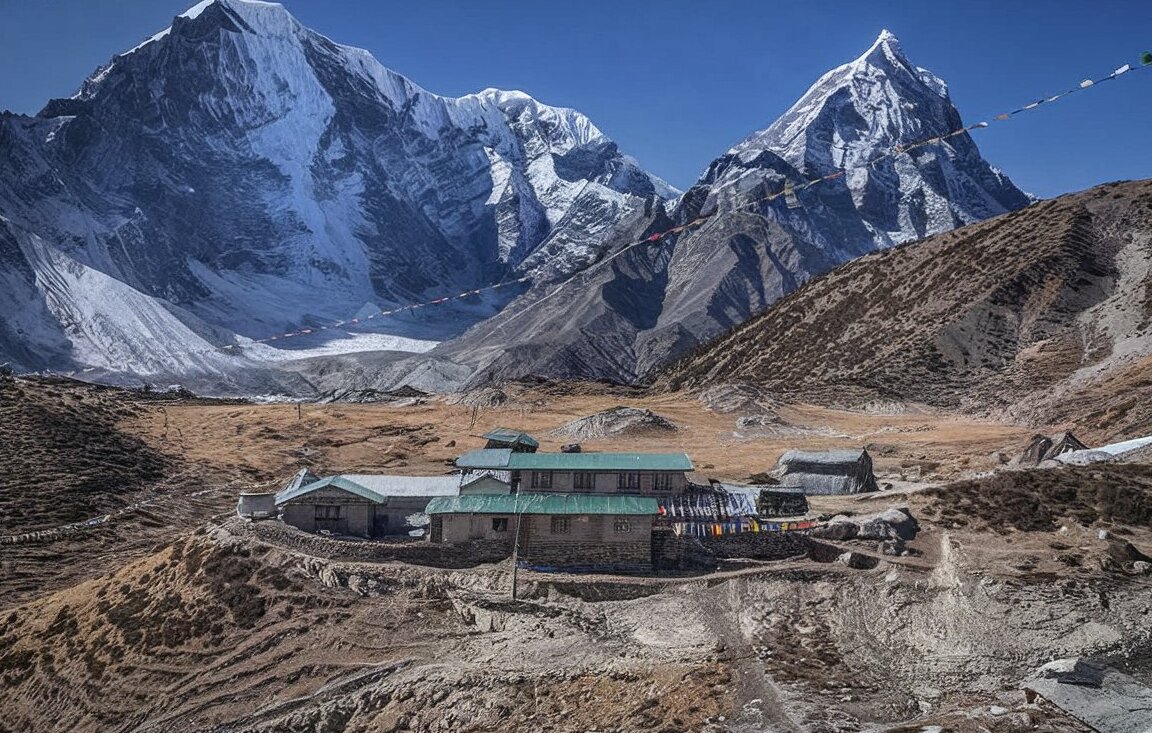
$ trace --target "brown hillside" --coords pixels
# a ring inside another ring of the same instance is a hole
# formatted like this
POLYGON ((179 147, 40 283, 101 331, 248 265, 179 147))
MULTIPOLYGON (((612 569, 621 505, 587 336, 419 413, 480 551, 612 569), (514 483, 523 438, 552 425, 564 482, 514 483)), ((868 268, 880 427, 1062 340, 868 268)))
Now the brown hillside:
POLYGON ((0 465, 0 534, 34 531, 83 520, 118 509, 128 502, 131 492, 168 474, 176 463, 138 438, 118 428, 119 421, 139 415, 145 409, 133 402, 125 391, 67 380, 0 378, 0 465))
POLYGON ((1092 413, 1094 426, 1121 434, 1150 424, 1149 414, 1138 407, 1150 385, 1138 361, 1152 352, 1152 181, 1109 184, 911 244, 863 257, 807 284, 769 309, 666 370, 659 381, 660 386, 694 388, 714 383, 746 381, 778 393, 835 404, 890 399, 978 411, 1000 411, 1037 421, 1075 420, 1092 413), (1061 403, 1099 384, 1090 403, 1070 412, 1061 403))

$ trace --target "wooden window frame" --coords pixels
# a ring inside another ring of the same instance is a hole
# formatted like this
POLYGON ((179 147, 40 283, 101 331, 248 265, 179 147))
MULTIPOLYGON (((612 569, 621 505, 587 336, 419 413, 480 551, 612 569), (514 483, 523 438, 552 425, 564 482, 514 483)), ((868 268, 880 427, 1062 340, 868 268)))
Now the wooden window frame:
POLYGON ((579 491, 594 491, 596 487, 596 472, 576 471, 573 474, 573 489, 579 491))
POLYGON ((664 472, 658 472, 653 474, 653 490, 663 492, 671 491, 672 487, 672 474, 664 472))
POLYGON ((551 516, 550 527, 551 534, 561 534, 566 535, 571 533, 571 517, 567 516, 551 516))
POLYGON ((624 491, 630 490, 641 491, 641 481, 640 474, 636 472, 621 472, 617 474, 617 489, 624 491))
POLYGON ((509 519, 505 517, 496 517, 491 519, 491 527, 493 532, 507 532, 508 530, 509 519))
POLYGON ((532 471, 531 484, 531 488, 536 489, 549 489, 553 488, 553 472, 549 471, 532 471))
POLYGON ((327 521, 338 520, 342 518, 341 505, 337 504, 332 505, 324 504, 316 504, 314 507, 314 520, 327 521))

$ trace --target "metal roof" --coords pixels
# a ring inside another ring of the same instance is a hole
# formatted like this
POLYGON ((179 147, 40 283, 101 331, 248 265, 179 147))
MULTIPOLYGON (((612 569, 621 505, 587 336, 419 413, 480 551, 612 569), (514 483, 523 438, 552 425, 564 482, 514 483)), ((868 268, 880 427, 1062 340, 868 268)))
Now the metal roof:
POLYGON ((823 464, 827 465, 857 463, 864 457, 866 451, 862 449, 834 450, 822 451, 804 451, 792 449, 784 453, 779 460, 779 464, 802 463, 823 464))
POLYGON ((373 502, 380 503, 385 502, 385 497, 359 484, 339 476, 332 476, 327 478, 304 485, 281 491, 276 497, 276 504, 279 505, 313 492, 331 486, 343 490, 373 502))
POLYGON ((691 471, 695 468, 686 453, 625 453, 605 452, 603 453, 518 453, 510 456, 509 468, 520 470, 603 471, 691 471))
POLYGON ((353 474, 346 474, 330 477, 301 486, 297 486, 280 492, 276 498, 276 503, 280 504, 330 486, 349 492, 373 502, 385 503, 389 497, 414 497, 453 496, 459 492, 460 475, 436 476, 408 476, 353 474))
POLYGON ((482 437, 490 440, 512 444, 520 444, 535 447, 539 447, 539 442, 530 435, 526 433, 508 428, 498 427, 486 433, 482 437))
POLYGON ((383 496, 394 497, 448 496, 457 494, 461 479, 461 475, 425 476, 375 475, 361 474, 342 474, 341 478, 352 481, 383 496))
POLYGON ((656 498, 616 495, 530 493, 506 495, 465 495, 450 497, 435 497, 429 503, 425 513, 432 514, 457 513, 503 514, 620 515, 655 515, 659 511, 656 498))
POLYGON ((459 468, 476 469, 505 469, 509 467, 509 460, 513 454, 511 449, 479 449, 465 452, 457 459, 456 464, 459 468))
POLYGON ((515 453, 510 449, 481 449, 466 452, 457 459, 456 464, 459 468, 473 469, 549 470, 572 471, 691 471, 695 468, 686 453, 617 453, 613 452, 595 453, 515 453))
POLYGON ((308 468, 302 468, 297 472, 289 482, 283 487, 282 491, 292 490, 319 480, 321 479, 312 473, 308 468))

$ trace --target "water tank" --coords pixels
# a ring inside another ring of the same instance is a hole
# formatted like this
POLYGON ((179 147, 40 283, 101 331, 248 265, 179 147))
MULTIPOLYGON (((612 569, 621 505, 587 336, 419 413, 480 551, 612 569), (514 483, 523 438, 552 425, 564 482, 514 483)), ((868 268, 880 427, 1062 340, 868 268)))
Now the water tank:
POLYGON ((277 512, 275 501, 275 493, 261 492, 242 492, 239 496, 237 508, 237 514, 242 517, 250 519, 266 519, 274 517, 277 512))

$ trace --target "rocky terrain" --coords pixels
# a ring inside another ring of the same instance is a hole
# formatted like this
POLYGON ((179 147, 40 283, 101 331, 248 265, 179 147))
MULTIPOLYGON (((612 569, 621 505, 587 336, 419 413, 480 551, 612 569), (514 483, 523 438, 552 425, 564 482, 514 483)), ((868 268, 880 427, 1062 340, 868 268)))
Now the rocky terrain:
POLYGON ((697 389, 720 382, 740 382, 759 387, 777 398, 814 400, 843 406, 885 402, 914 402, 948 408, 1006 415, 1038 423, 1068 423, 1122 437, 1149 425, 1149 359, 1152 355, 1152 182, 1106 184, 920 242, 865 256, 817 280, 666 370, 659 380, 664 387, 697 389))
POLYGON ((1149 466, 1141 463, 989 472, 1029 442, 1031 428, 925 410, 853 412, 776 401, 749 387, 716 387, 695 398, 573 384, 506 385, 502 402, 481 408, 439 400, 403 404, 244 404, 131 392, 60 380, 16 378, 4 382, 8 419, 0 423, 9 507, 0 548, 0 731, 610 731, 910 731, 1077 732, 1087 729, 1048 704, 1026 702, 1018 684, 1040 666, 1060 657, 1087 656, 1150 683, 1152 577, 1141 564, 1152 551, 1149 466), (689 450, 697 462, 697 478, 742 479, 769 468, 784 448, 869 446, 884 491, 848 497, 811 497, 813 512, 859 529, 825 533, 808 557, 782 561, 730 560, 711 573, 634 578, 521 572, 519 601, 511 601, 508 561, 428 553, 425 542, 351 542, 308 535, 275 522, 248 524, 229 517, 235 491, 284 481, 301 464, 322 472, 361 470, 437 473, 484 429, 513 424, 535 433, 549 451, 565 440, 547 432, 618 406, 665 415, 678 430, 587 439, 589 449, 689 450), (29 488, 45 473, 43 462, 18 460, 10 438, 34 431, 59 451, 52 462, 89 472, 80 492, 63 480, 44 498, 29 488), (898 506, 917 519, 903 556, 887 555, 867 528, 898 506), (737 419, 770 413, 808 433, 741 438, 737 419), (68 429, 102 442, 104 462, 95 466, 52 435, 68 429), (92 512, 105 520, 59 532, 54 526, 92 512), (122 454, 158 473, 126 471, 112 457, 122 454))
POLYGON ((704 223, 656 246, 638 248, 583 273, 568 285, 537 288, 458 339, 433 351, 482 368, 474 381, 535 375, 556 378, 575 377, 637 382, 659 366, 751 317, 810 279, 863 254, 952 229, 1026 206, 1031 200, 984 160, 968 134, 868 165, 894 148, 957 129, 962 123, 942 80, 908 60, 895 37, 885 30, 862 56, 825 74, 776 121, 718 157, 666 217, 652 222, 648 230, 629 229, 613 242, 610 251, 647 233, 691 221, 701 214, 716 212, 704 223), (756 203, 765 195, 843 169, 846 176, 798 193, 796 208, 782 199, 756 203))

